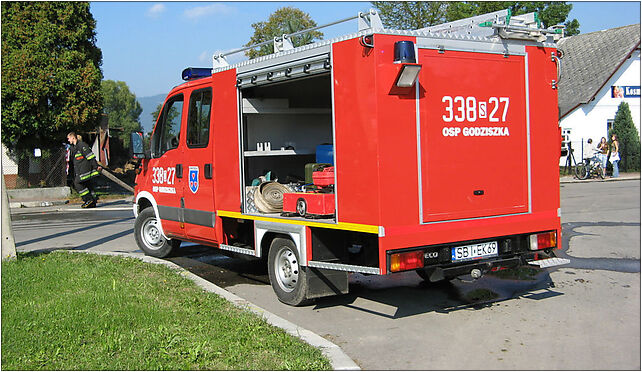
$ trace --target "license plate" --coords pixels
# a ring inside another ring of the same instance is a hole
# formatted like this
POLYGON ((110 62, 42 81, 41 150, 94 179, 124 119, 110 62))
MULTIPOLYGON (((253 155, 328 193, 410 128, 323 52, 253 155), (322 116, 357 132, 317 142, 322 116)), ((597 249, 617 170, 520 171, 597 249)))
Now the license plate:
POLYGON ((461 246, 456 247, 452 248, 452 262, 473 260, 485 258, 490 257, 494 257, 498 255, 498 245, 496 240, 491 242, 487 242, 469 245, 461 246))

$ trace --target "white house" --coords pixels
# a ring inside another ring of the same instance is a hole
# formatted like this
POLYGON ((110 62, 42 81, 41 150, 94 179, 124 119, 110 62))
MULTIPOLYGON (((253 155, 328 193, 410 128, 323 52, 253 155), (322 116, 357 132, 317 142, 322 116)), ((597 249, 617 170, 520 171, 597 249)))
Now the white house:
MULTIPOLYGON (((586 145, 588 138, 592 139, 594 144, 598 143, 602 137, 607 137, 619 105, 623 100, 629 104, 633 120, 639 134, 640 125, 640 24, 631 25, 564 38, 558 42, 558 50, 562 51, 561 66, 562 76, 559 83, 559 103, 560 125, 563 135, 567 135, 575 152, 575 160, 580 162, 582 145, 586 145)), ((560 165, 566 164, 566 157, 561 157, 560 165)))

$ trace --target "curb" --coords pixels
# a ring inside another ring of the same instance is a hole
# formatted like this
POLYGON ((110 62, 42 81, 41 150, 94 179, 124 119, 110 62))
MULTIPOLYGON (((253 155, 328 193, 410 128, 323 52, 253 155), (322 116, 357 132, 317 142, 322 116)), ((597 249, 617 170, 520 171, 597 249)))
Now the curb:
POLYGON ((560 178, 560 184, 577 183, 598 182, 613 182, 622 181, 639 180, 642 178, 639 176, 635 177, 626 177, 608 178, 602 179, 604 180, 599 179, 581 180, 573 178, 568 179, 564 180, 560 178))
POLYGON ((120 252, 78 251, 71 250, 68 252, 127 257, 137 259, 147 263, 164 265, 175 270, 181 275, 191 280, 198 286, 208 292, 214 293, 224 298, 235 306, 241 309, 248 310, 264 319, 267 323, 282 329, 291 335, 299 338, 310 345, 321 350, 322 354, 330 360, 331 365, 334 370, 362 370, 349 356, 342 351, 340 347, 311 331, 301 327, 265 310, 198 276, 184 269, 178 265, 168 261, 153 257, 120 252))
POLYGON ((33 201, 11 202, 8 204, 11 209, 23 208, 46 207, 60 205, 68 204, 70 202, 67 200, 58 200, 54 201, 33 201))

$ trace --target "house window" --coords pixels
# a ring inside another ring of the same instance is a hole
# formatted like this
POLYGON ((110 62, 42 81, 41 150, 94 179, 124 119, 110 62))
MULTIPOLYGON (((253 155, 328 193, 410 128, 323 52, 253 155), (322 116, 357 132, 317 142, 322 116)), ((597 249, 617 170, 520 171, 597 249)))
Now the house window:
POLYGON ((613 127, 614 121, 614 119, 607 119, 607 132, 605 136, 606 137, 608 137, 608 135, 611 131, 613 127))

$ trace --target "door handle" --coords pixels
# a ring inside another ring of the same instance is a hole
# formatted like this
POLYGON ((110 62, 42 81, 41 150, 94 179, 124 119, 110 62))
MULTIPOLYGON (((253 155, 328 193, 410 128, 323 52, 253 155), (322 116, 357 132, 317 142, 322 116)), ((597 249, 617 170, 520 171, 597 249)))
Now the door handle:
POLYGON ((212 179, 212 164, 208 164, 210 163, 204 165, 204 178, 207 179, 212 179))
POLYGON ((176 167, 176 177, 178 178, 182 178, 183 172, 183 168, 182 164, 177 164, 176 167))

